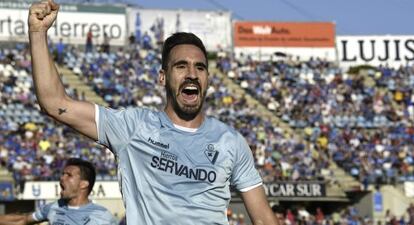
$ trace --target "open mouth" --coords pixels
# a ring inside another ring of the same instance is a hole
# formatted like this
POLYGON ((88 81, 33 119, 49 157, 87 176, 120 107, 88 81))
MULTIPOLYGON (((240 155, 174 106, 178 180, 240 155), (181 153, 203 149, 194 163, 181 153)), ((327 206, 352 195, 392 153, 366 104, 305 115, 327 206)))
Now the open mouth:
POLYGON ((188 85, 184 85, 184 86, 181 90, 181 94, 184 100, 187 101, 192 101, 196 100, 199 94, 200 89, 198 85, 190 84, 191 85, 186 84, 188 85))
POLYGON ((65 189, 65 188, 62 183, 58 183, 60 184, 61 192, 62 193, 65 189))

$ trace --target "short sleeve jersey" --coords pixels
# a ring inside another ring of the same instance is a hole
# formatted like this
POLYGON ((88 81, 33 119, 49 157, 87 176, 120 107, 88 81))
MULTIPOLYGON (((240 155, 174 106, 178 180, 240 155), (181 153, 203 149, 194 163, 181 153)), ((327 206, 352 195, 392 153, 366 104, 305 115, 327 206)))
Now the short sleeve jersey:
POLYGON ((142 108, 135 108, 123 110, 115 110, 97 106, 98 142, 108 147, 116 155, 118 162, 118 174, 126 210, 127 224, 167 225, 172 224, 228 224, 226 212, 231 196, 230 185, 241 190, 261 184, 262 180, 254 166, 252 153, 244 138, 236 131, 213 117, 206 117, 201 126, 194 132, 188 132, 176 128, 165 113, 142 108))
POLYGON ((47 204, 39 208, 39 210, 35 211, 33 215, 33 219, 39 222, 44 221, 48 221, 52 225, 116 225, 117 223, 115 219, 112 215, 107 209, 103 207, 93 203, 89 203, 85 205, 78 207, 71 207, 66 204, 63 200, 60 200, 55 202, 47 204))

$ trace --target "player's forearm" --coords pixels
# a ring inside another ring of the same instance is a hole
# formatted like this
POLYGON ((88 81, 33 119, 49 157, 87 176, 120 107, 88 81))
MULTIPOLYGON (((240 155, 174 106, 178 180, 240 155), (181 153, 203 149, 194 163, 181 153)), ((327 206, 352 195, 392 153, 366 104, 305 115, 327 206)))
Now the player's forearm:
POLYGON ((263 216, 259 219, 257 219, 252 221, 254 225, 282 225, 282 223, 277 219, 273 213, 267 213, 267 215, 261 215, 263 216))
POLYGON ((49 114, 53 116, 54 114, 58 112, 59 105, 68 97, 65 92, 63 84, 58 74, 56 67, 52 58, 49 52, 47 41, 47 34, 44 32, 30 32, 29 36, 30 40, 30 45, 32 65, 33 79, 37 98, 41 107, 49 114))
POLYGON ((246 192, 241 192, 242 197, 251 220, 254 225, 282 225, 281 221, 278 220, 270 207, 265 194, 263 187, 260 186, 246 192))

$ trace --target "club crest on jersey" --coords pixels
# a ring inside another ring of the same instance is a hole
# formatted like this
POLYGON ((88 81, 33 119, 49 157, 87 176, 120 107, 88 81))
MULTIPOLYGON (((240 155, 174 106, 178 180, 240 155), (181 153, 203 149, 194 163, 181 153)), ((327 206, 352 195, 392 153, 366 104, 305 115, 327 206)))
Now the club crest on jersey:
POLYGON ((219 153, 218 151, 214 149, 214 145, 212 144, 208 144, 207 148, 204 152, 208 160, 214 165, 217 159, 219 153))
POLYGON ((85 225, 89 223, 91 219, 89 218, 91 217, 87 216, 83 218, 82 219, 83 225, 85 225))

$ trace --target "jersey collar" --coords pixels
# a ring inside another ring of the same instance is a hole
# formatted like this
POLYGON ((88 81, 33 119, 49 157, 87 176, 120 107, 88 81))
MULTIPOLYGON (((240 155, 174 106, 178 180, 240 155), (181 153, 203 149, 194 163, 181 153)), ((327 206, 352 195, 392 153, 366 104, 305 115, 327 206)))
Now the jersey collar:
POLYGON ((185 129, 181 129, 176 127, 172 122, 170 118, 168 116, 164 111, 160 111, 159 114, 160 114, 159 119, 160 117, 161 128, 166 127, 182 132, 187 133, 196 133, 200 132, 204 130, 206 125, 205 125, 208 118, 209 117, 205 116, 204 120, 199 128, 197 128, 197 131, 193 132, 189 131, 185 131, 185 129))

